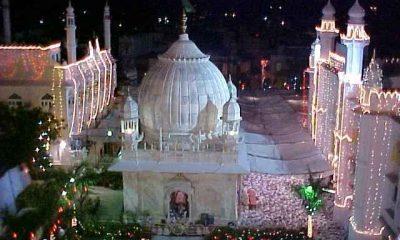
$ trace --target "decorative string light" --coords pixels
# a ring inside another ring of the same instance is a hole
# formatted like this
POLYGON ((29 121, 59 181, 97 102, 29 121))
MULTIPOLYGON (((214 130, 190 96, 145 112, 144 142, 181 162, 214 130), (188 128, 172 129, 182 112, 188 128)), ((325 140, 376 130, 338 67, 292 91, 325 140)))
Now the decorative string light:
MULTIPOLYGON (((56 66, 56 68, 62 70, 59 74, 64 76, 64 81, 73 83, 74 90, 73 97, 73 108, 72 119, 73 123, 69 123, 70 127, 69 132, 70 135, 81 133, 84 127, 86 128, 90 126, 93 120, 97 119, 100 112, 103 112, 105 106, 110 104, 111 97, 116 86, 115 73, 114 75, 115 65, 107 50, 100 51, 98 45, 97 41, 95 51, 90 43, 89 46, 89 55, 83 59, 74 63, 64 66, 56 66)), ((63 79, 63 77, 55 77, 55 79, 63 79)))

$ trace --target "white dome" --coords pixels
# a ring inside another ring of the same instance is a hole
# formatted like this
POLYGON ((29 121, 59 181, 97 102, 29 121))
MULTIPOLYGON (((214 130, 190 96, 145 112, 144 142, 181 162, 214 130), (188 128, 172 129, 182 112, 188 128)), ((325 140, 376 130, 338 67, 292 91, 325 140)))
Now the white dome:
POLYGON ((332 1, 328 0, 327 4, 325 6, 322 10, 323 18, 329 20, 333 20, 334 18, 335 13, 336 13, 335 9, 331 3, 331 2, 332 1))
POLYGON ((177 41, 173 43, 169 49, 163 54, 158 57, 158 61, 151 68, 143 80, 139 94, 139 105, 141 116, 141 124, 147 140, 158 141, 159 130, 161 127, 164 133, 188 133, 201 131, 206 132, 216 130, 222 114, 223 106, 229 99, 229 93, 225 78, 215 65, 209 61, 209 56, 202 53, 192 41, 190 41, 187 34, 182 34, 177 41))
POLYGON ((139 117, 138 114, 138 105, 134 99, 129 95, 126 99, 124 104, 123 113, 123 118, 126 119, 136 119, 139 117))
POLYGON ((349 17, 350 17, 349 22, 349 23, 356 24, 362 24, 364 23, 365 11, 359 3, 358 0, 356 0, 356 1, 352 7, 350 9, 348 13, 349 17))
POLYGON ((241 120, 240 109, 240 107, 236 100, 237 99, 231 98, 229 101, 224 104, 223 109, 223 115, 222 117, 223 121, 227 122, 241 120))

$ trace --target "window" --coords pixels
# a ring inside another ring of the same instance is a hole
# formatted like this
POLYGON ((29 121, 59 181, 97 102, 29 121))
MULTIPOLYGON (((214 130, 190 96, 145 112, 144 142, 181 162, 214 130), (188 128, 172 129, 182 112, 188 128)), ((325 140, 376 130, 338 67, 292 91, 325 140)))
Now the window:
POLYGON ((9 107, 15 107, 22 106, 22 98, 18 95, 14 93, 15 94, 13 94, 9 97, 8 102, 9 107))
POLYGON ((51 56, 51 57, 54 61, 59 62, 60 61, 60 57, 59 53, 53 53, 51 56))
POLYGON ((44 95, 41 99, 41 106, 44 111, 49 111, 52 107, 53 101, 53 97, 49 94, 44 95))

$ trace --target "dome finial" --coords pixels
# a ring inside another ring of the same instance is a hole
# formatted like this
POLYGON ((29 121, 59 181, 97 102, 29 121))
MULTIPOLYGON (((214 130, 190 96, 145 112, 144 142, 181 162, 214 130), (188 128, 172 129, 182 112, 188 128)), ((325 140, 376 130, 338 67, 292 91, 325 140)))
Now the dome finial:
POLYGON ((358 0, 356 0, 352 7, 350 9, 348 13, 349 17, 350 17, 349 22, 349 23, 358 24, 364 24, 365 11, 363 7, 360 4, 358 0))
POLYGON ((71 0, 69 0, 68 3, 67 12, 69 13, 73 13, 74 10, 72 5, 71 0))
POLYGON ((326 4, 322 10, 323 18, 326 19, 333 19, 336 12, 335 9, 330 0, 328 0, 327 4, 326 4))
POLYGON ((233 84, 231 74, 229 74, 228 83, 227 83, 230 95, 230 100, 236 100, 237 98, 237 90, 235 85, 233 84))
POLYGON ((182 18, 181 22, 182 24, 181 29, 181 33, 184 34, 186 33, 187 27, 187 18, 186 13, 184 8, 183 7, 182 14, 182 18))
POLYGON ((372 57, 371 61, 375 61, 376 57, 376 48, 374 48, 373 51, 372 57))

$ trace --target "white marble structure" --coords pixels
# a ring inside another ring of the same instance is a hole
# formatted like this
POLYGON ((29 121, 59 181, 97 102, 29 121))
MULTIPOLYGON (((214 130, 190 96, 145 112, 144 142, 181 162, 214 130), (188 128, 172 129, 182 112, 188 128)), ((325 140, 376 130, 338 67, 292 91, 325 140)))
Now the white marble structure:
POLYGON ((174 221, 182 218, 191 221, 199 220, 202 213, 215 215, 215 221, 222 224, 237 219, 237 191, 241 174, 249 172, 250 167, 245 154, 244 146, 239 140, 240 108, 236 101, 237 95, 236 89, 232 82, 228 83, 214 64, 209 61, 209 57, 201 52, 193 42, 189 40, 188 34, 183 33, 167 52, 161 55, 144 79, 139 94, 139 105, 128 95, 124 107, 124 116, 122 121, 123 147, 120 161, 109 169, 123 172, 124 182, 124 202, 125 210, 136 211, 149 210, 156 220, 167 219, 174 221), (138 149, 138 143, 144 139, 143 145, 138 149), (145 136, 139 134, 142 129, 145 136), (138 123, 140 117, 140 129, 138 123))
MULTIPOLYGON (((298 103, 298 99, 293 99, 284 92, 272 92, 267 96, 257 96, 247 95, 238 100, 236 88, 231 80, 227 81, 215 65, 209 60, 209 56, 202 53, 185 32, 185 25, 183 32, 165 53, 160 55, 143 80, 138 97, 138 105, 129 95, 125 101, 123 116, 121 123, 123 146, 120 158, 109 170, 122 172, 124 185, 124 211, 142 212, 149 210, 155 222, 165 219, 172 221, 183 219, 193 222, 200 219, 202 213, 214 215, 216 224, 225 224, 230 221, 236 221, 240 214, 245 214, 242 210, 243 198, 242 194, 246 187, 244 183, 249 173, 254 172, 261 175, 267 173, 277 181, 281 181, 278 175, 286 175, 288 180, 282 183, 286 189, 291 189, 293 182, 290 176, 295 175, 309 176, 309 172, 319 177, 325 177, 331 174, 330 168, 320 151, 316 149, 309 136, 299 123, 297 112, 293 110, 291 103, 298 103)), ((284 216, 286 222, 292 222, 296 214, 284 216)), ((280 202, 276 196, 264 196, 274 201, 280 202)), ((280 207, 287 210, 286 201, 280 207)), ((256 194, 269 194, 271 190, 256 194)), ((273 226, 278 227, 279 221, 273 226)))
POLYGON ((331 3, 330 0, 328 0, 328 1, 327 5, 323 8, 322 13, 323 14, 320 27, 316 28, 320 42, 321 47, 320 58, 324 59, 328 59, 329 58, 329 54, 330 52, 334 52, 335 48, 335 39, 337 36, 339 31, 340 30, 336 29, 335 22, 335 16, 334 16, 336 12, 335 9, 331 3))

